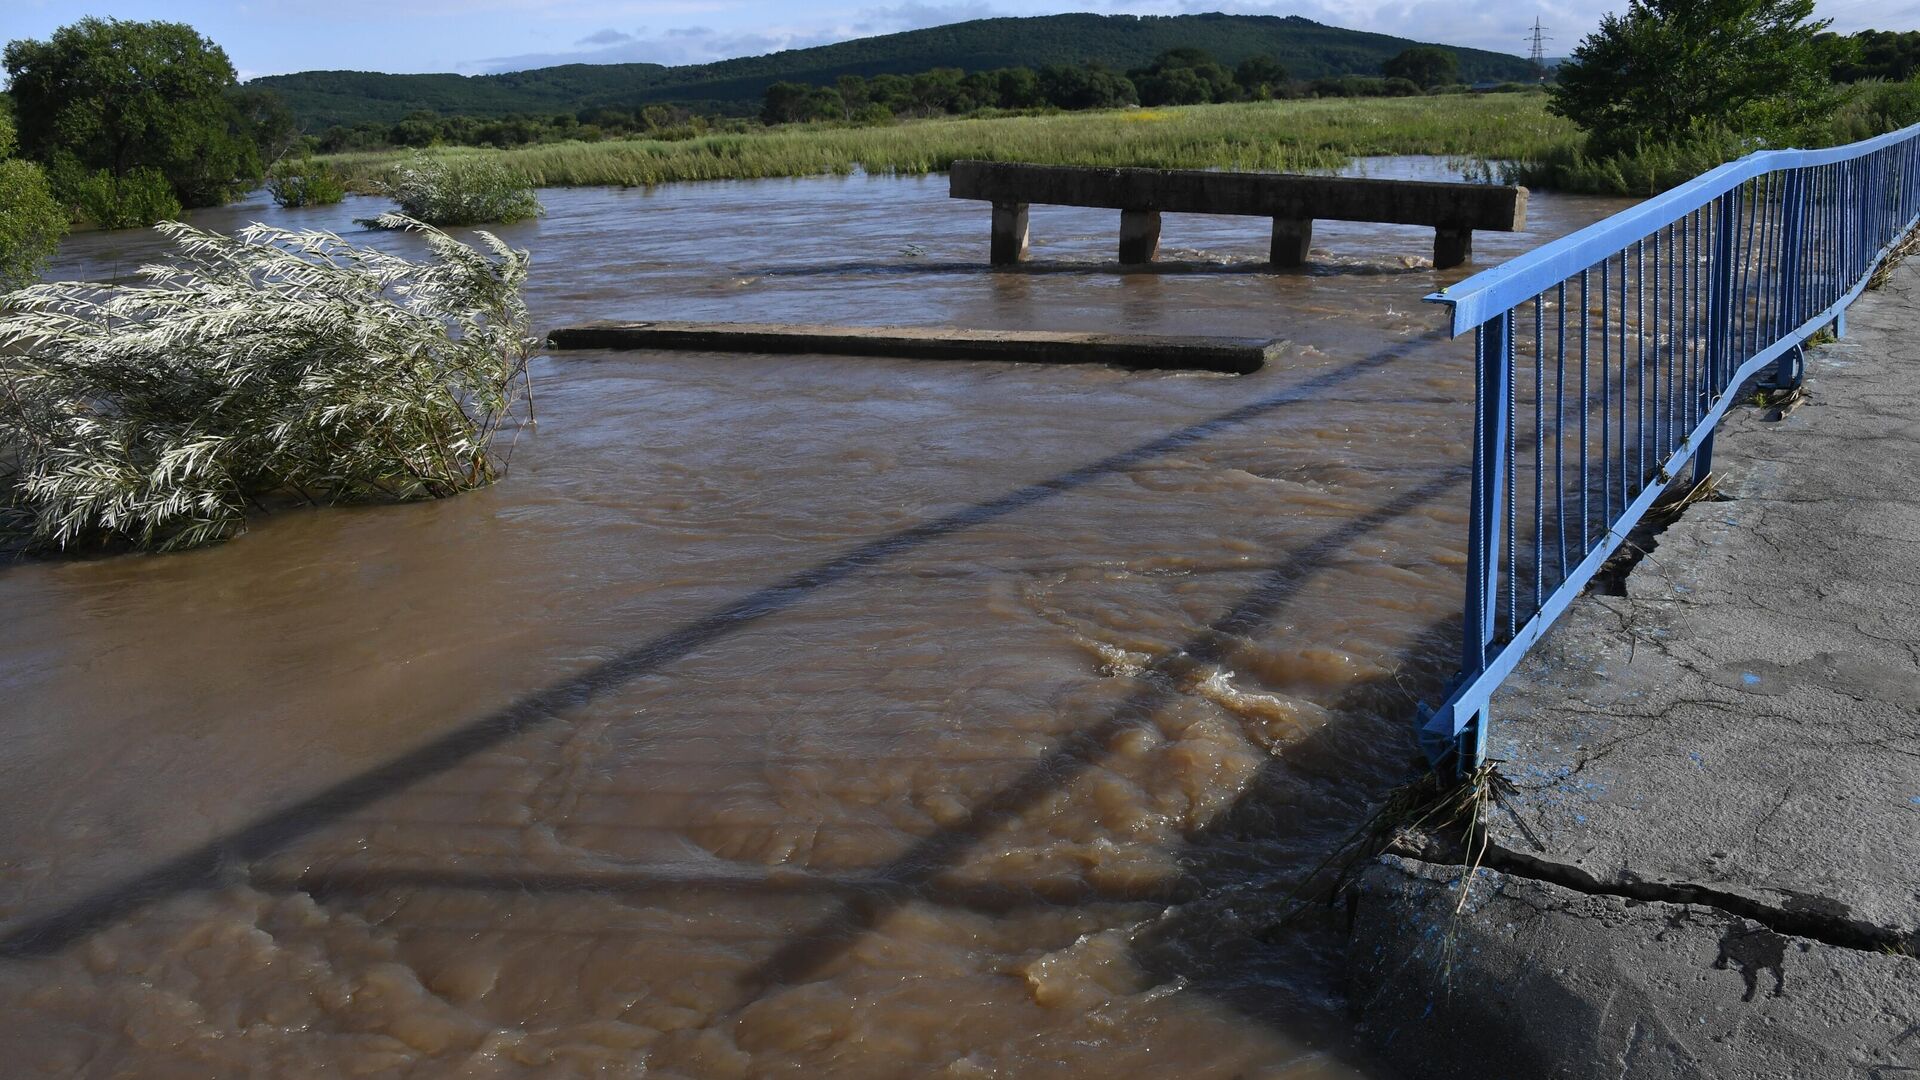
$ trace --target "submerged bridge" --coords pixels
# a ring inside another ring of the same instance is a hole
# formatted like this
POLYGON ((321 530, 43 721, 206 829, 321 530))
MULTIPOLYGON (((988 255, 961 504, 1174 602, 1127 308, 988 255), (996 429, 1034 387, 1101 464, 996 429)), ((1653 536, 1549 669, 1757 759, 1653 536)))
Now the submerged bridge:
POLYGON ((1519 231, 1525 228, 1527 189, 1513 186, 1218 171, 1079 167, 963 160, 952 163, 949 197, 990 201, 993 206, 990 262, 1002 266, 1026 260, 1029 248, 1028 214, 1031 203, 1120 209, 1119 261, 1124 264, 1149 263, 1157 255, 1163 212, 1264 216, 1272 219, 1271 264, 1298 268, 1308 259, 1315 219, 1426 226, 1435 229, 1433 263, 1439 270, 1459 265, 1471 257, 1474 230, 1519 231))

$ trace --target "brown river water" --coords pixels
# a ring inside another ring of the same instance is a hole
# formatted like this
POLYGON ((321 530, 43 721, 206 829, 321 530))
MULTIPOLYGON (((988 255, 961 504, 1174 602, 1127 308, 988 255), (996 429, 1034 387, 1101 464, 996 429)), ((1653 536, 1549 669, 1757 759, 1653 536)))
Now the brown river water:
MULTIPOLYGON (((1471 356, 1421 296, 1472 268, 1435 275, 1427 230, 1321 223, 1310 273, 1267 273, 1263 219, 1168 216, 1158 268, 1125 274, 1111 264, 1117 213, 1036 206, 1031 270, 987 271, 988 208, 945 198, 945 180, 856 177, 543 192, 547 217, 500 232, 536 257, 529 301, 539 325, 644 317, 1259 335, 1295 342, 1283 361, 1243 377, 1010 364, 677 354, 568 354, 535 363, 538 415, 497 487, 437 503, 285 513, 212 550, 0 566, 0 1073, 10 1077, 530 1077, 995 1076, 1388 1077, 1351 1036, 1341 985, 1342 913, 1316 904, 1282 927, 1288 893, 1413 769, 1412 700, 1433 691, 1454 646, 1462 577, 1471 356)), ((1535 195, 1527 234, 1476 236, 1480 268, 1611 212, 1620 202, 1535 195)), ((73 237, 51 273, 90 280, 122 276, 160 251, 149 233, 73 237)), ((385 203, 355 198, 340 207, 284 212, 261 200, 194 215, 205 228, 267 223, 344 230, 385 203)), ((1432 162, 1383 162, 1374 175, 1430 174, 1432 162)))

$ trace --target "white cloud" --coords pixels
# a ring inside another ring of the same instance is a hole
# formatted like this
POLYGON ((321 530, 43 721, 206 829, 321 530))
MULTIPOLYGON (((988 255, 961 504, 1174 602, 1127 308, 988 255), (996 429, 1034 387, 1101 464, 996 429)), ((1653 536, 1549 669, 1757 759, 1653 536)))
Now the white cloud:
POLYGON ((983 2, 929 3, 909 0, 896 6, 866 9, 857 15, 852 28, 862 34, 881 34, 946 25, 959 22, 1003 16, 1009 14, 983 2))
POLYGON ((625 43, 635 40, 635 35, 611 28, 606 28, 587 35, 575 42, 575 46, 608 46, 625 43))
POLYGON ((825 29, 801 27, 770 27, 763 30, 723 30, 704 26, 676 27, 651 36, 627 35, 620 43, 579 51, 528 53, 486 59, 460 67, 483 73, 498 73, 565 64, 657 63, 670 66, 707 63, 713 61, 825 44, 854 36, 850 28, 842 26, 825 29))

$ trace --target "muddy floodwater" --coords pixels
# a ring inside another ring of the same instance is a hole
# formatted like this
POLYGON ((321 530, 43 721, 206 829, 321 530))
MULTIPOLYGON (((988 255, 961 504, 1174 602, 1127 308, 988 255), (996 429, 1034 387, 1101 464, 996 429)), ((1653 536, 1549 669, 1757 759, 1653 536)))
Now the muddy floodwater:
MULTIPOLYGON (((1116 212, 1034 207, 1032 268, 987 271, 988 207, 946 199, 946 180, 856 177, 543 192, 547 217, 500 231, 536 259, 528 301, 541 328, 600 318, 673 318, 1259 335, 1292 340, 1284 359, 1246 378, 1013 364, 651 353, 573 353, 536 362, 538 428, 521 434, 501 484, 439 503, 282 513, 222 547, 175 555, 0 566, 0 1073, 52 1077, 1381 1077, 1343 1010, 1341 912, 1316 905, 1282 926, 1286 896, 1412 767, 1411 702, 1432 691, 1454 645, 1464 560, 1470 357, 1422 295, 1622 205, 1535 194, 1526 235, 1477 234, 1475 264, 1436 276, 1429 230, 1320 223, 1309 273, 1268 273, 1264 219, 1168 215, 1159 268, 1119 272, 1116 212)), ((114 279, 158 253, 146 233, 76 235, 52 273, 114 279)), ((385 202, 285 212, 260 199, 193 217, 221 231, 249 222, 344 230, 385 202)), ((1373 176, 1433 170, 1429 162, 1374 163, 1373 176)))

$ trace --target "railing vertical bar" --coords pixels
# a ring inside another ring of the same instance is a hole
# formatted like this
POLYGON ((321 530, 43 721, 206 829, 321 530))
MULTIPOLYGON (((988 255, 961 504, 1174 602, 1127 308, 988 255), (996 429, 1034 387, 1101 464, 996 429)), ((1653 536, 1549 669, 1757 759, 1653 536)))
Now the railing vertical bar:
POLYGON ((1554 446, 1556 537, 1558 549, 1558 582, 1564 582, 1568 574, 1568 556, 1566 539, 1564 451, 1565 431, 1565 393, 1567 338, 1567 282, 1563 279, 1556 286, 1557 335, 1555 397, 1555 429, 1554 446))
MULTIPOLYGON (((1665 398, 1661 412, 1663 419, 1662 459, 1670 455, 1675 448, 1676 426, 1674 411, 1675 396, 1674 387, 1676 334, 1670 325, 1665 337, 1666 345, 1664 365, 1665 373, 1665 398)), ((1678 267, 1675 260, 1675 228, 1670 224, 1665 231, 1665 259, 1668 270, 1667 278, 1666 307, 1669 323, 1679 319, 1680 313, 1676 305, 1677 291, 1676 284, 1678 267)))
POLYGON ((1501 390, 1505 400, 1503 406, 1505 436, 1503 451, 1505 455, 1503 497, 1506 511, 1505 536, 1507 599, 1507 617, 1506 636, 1509 641, 1517 630, 1518 589, 1520 574, 1517 559, 1517 501, 1516 497, 1517 435, 1512 419, 1515 411, 1516 378, 1514 313, 1510 310, 1504 322, 1500 351, 1501 390))
POLYGON ((1590 291, 1590 270, 1581 270, 1580 276, 1581 311, 1580 326, 1580 407, 1578 411, 1581 545, 1583 550, 1591 546, 1589 493, 1590 489, 1589 440, 1588 426, 1591 409, 1590 399, 1589 348, 1591 314, 1590 291))
POLYGON ((1636 489, 1644 483, 1646 476, 1647 447, 1646 348, 1647 309, 1646 302, 1647 273, 1644 240, 1636 240, 1635 245, 1636 281, 1635 286, 1635 447, 1634 480, 1636 489))
MULTIPOLYGON (((1627 495, 1629 484, 1629 459, 1627 435, 1627 404, 1629 364, 1628 345, 1628 321, 1629 247, 1619 251, 1618 342, 1615 417, 1615 452, 1618 462, 1615 478, 1619 496, 1618 507, 1623 511, 1630 500, 1627 495)), ((1611 527, 1615 515, 1609 512, 1607 525, 1611 527)))
POLYGON ((1544 566, 1545 562, 1544 509, 1545 377, 1544 294, 1538 294, 1533 301, 1534 343, 1534 379, 1532 391, 1535 423, 1533 441, 1534 457, 1533 556, 1534 588, 1532 610, 1537 611, 1544 601, 1544 566))
POLYGON ((1613 491, 1611 447, 1611 339, 1611 256, 1601 261, 1600 362, 1601 385, 1600 390, 1601 411, 1600 426, 1601 443, 1600 450, 1603 529, 1613 521, 1612 502, 1613 491))

